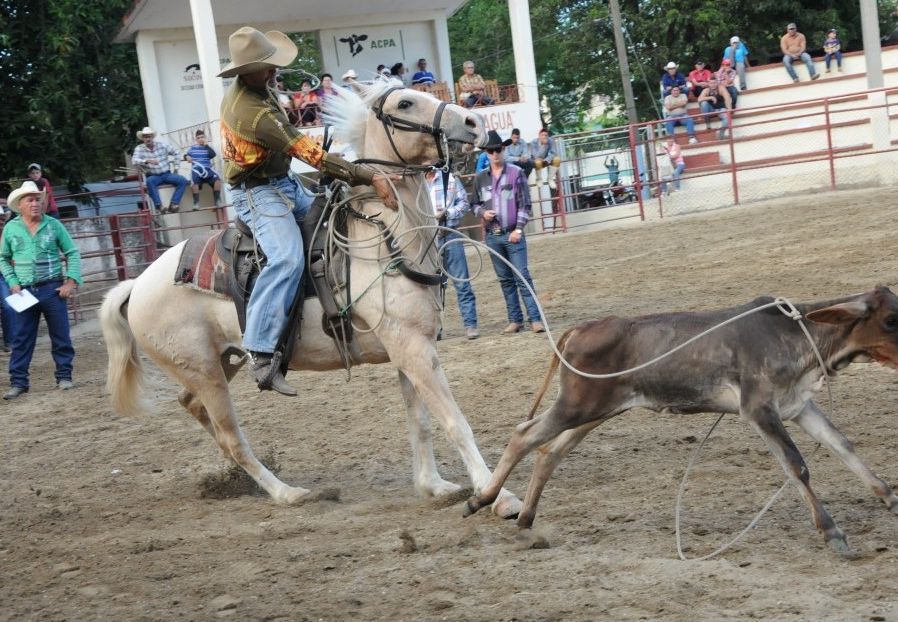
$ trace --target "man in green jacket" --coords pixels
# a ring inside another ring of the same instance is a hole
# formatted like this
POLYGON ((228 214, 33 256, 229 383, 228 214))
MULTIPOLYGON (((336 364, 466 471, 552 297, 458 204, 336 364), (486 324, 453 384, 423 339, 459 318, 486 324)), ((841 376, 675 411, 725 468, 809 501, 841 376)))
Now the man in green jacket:
POLYGON ((44 214, 42 205, 43 193, 33 181, 28 181, 8 196, 8 206, 16 216, 5 225, 0 242, 0 271, 8 284, 13 298, 20 296, 22 301, 26 299, 25 289, 37 300, 31 306, 19 309, 10 343, 12 352, 9 364, 11 387, 2 397, 6 400, 14 399, 29 391, 29 369, 37 338, 41 314, 46 319, 56 370, 55 375, 58 388, 64 390, 72 388, 72 371, 75 352, 70 337, 67 300, 74 296, 77 285, 82 282, 80 255, 72 239, 60 221, 44 214), (65 256, 65 266, 60 256, 65 256))

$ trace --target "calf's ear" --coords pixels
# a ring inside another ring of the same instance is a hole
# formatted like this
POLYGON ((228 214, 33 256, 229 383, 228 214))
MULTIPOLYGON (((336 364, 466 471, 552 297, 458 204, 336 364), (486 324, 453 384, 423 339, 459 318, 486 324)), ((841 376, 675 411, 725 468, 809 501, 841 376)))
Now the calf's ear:
POLYGON ((853 301, 851 302, 841 303, 813 311, 806 314, 807 319, 814 322, 830 324, 842 324, 852 322, 865 316, 868 314, 869 309, 866 303, 859 301, 853 301))

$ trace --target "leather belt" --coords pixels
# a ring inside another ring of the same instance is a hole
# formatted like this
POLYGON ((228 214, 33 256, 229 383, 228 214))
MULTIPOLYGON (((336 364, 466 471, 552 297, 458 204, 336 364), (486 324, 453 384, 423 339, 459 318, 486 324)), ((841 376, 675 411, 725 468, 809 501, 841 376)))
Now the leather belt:
POLYGON ((287 175, 280 175, 282 176, 268 177, 249 177, 240 184, 244 189, 249 190, 260 186, 272 184, 283 179, 287 178, 287 175))
POLYGON ((53 283, 63 281, 62 277, 58 277, 60 278, 56 278, 42 281, 29 284, 30 285, 24 285, 23 288, 37 288, 53 283))

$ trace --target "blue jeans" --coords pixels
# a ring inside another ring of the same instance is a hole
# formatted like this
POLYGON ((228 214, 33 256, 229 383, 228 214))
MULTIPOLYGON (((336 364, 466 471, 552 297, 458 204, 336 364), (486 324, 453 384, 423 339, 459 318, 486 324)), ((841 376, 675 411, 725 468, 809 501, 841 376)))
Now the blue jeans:
POLYGON ((700 108, 705 117, 705 121, 708 126, 710 126, 711 120, 710 115, 717 113, 721 122, 721 129, 726 129, 728 126, 728 117, 726 107, 717 109, 709 101, 704 101, 700 103, 700 108))
POLYGON ((736 61, 735 66, 739 80, 740 84, 740 88, 743 90, 747 89, 746 74, 746 62, 742 61, 736 61))
POLYGON ((10 382, 12 386, 29 388, 29 369, 38 336, 38 330, 41 314, 45 318, 51 343, 51 354, 56 366, 55 376, 57 381, 72 379, 73 362, 75 354, 70 335, 67 306, 66 301, 58 295, 57 289, 63 285, 63 280, 55 280, 38 287, 27 288, 38 300, 37 304, 17 314, 14 332, 11 339, 11 357, 9 363, 10 382))
POLYGON ((273 353, 286 324, 290 308, 297 290, 304 266, 304 250, 299 224, 307 213, 312 200, 301 184, 287 176, 272 179, 271 183, 247 190, 241 185, 231 187, 234 211, 252 230, 267 260, 255 283, 246 311, 246 327, 243 339, 243 347, 254 352, 273 353))
MULTIPOLYGON (((800 55, 800 60, 804 62, 807 67, 810 77, 816 76, 816 73, 812 58, 806 51, 800 55)), ((785 55, 783 58, 783 62, 790 77, 794 80, 798 80, 798 77, 792 65, 794 61, 791 56, 785 55)))
POLYGON ((829 71, 832 58, 836 57, 837 67, 841 69, 842 61, 842 51, 835 51, 837 52, 829 53, 825 54, 824 59, 825 67, 829 71))
POLYGON ((450 233, 446 237, 437 239, 437 248, 441 250, 443 267, 455 289, 460 312, 465 328, 477 328, 477 320, 476 301, 472 285, 468 280, 469 274, 465 253, 464 243, 455 242, 447 245, 450 240, 463 239, 463 235, 459 233, 450 233))
POLYGON ((3 334, 2 342, 4 346, 9 347, 11 343, 14 332, 14 321, 17 314, 4 300, 10 295, 10 290, 8 285, 2 275, 0 275, 0 328, 3 334))
POLYGON ((172 173, 165 173, 157 175, 146 175, 146 186, 150 197, 157 209, 162 208, 161 199, 158 190, 159 185, 168 184, 177 186, 171 201, 172 204, 180 204, 182 197, 189 182, 186 178, 180 175, 172 173))
POLYGON ((690 138, 695 136, 694 122, 690 115, 687 114, 674 117, 667 117, 665 121, 665 126, 667 135, 672 136, 674 133, 674 129, 677 124, 685 125, 687 133, 690 138))
MULTIPOLYGON (((535 300, 526 287, 509 267, 491 253, 491 259, 505 299, 509 322, 523 324, 523 317, 518 295, 522 296, 527 312, 528 318, 530 322, 542 321, 535 300)), ((516 244, 508 241, 509 232, 497 235, 486 233, 486 239, 487 246, 509 262, 521 273, 528 284, 535 290, 527 265, 527 249, 524 234, 516 244)))

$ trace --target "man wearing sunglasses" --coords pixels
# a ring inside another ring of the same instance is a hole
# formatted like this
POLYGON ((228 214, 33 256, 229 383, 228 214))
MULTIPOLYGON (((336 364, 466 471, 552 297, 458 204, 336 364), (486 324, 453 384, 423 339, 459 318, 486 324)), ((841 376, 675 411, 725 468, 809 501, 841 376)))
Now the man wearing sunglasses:
POLYGON ((806 51, 806 36, 797 31, 796 23, 788 23, 786 34, 781 37, 780 43, 783 54, 783 62, 788 73, 795 84, 800 81, 796 72, 792 65, 796 61, 800 60, 804 62, 807 67, 811 80, 817 80, 820 76, 815 70, 812 58, 806 51))
POLYGON ((524 319, 519 299, 523 299, 532 331, 538 334, 545 331, 537 304, 531 290, 535 290, 527 265, 527 252, 524 229, 530 217, 531 203, 528 184, 521 168, 504 160, 503 149, 511 143, 510 139, 503 141, 495 130, 489 130, 487 143, 484 148, 489 160, 489 168, 476 175, 473 187, 475 215, 482 219, 486 244, 493 252, 490 256, 505 299, 509 323, 501 333, 514 334, 522 330, 524 319), (498 258, 496 253, 512 265, 520 276, 508 265, 498 258))

